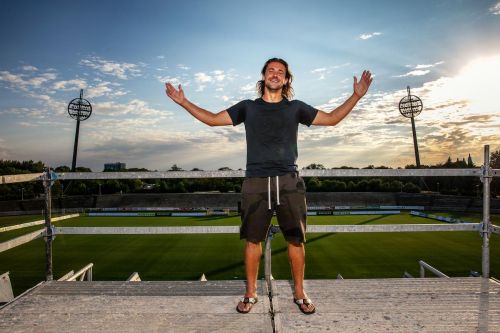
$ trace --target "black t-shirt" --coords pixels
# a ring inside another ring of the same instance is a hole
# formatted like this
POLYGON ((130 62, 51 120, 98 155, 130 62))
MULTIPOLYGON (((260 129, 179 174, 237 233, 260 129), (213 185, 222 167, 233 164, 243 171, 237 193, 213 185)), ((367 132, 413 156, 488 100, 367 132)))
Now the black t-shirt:
POLYGON ((260 98, 255 100, 244 100, 227 109, 234 126, 244 122, 246 131, 247 151, 246 177, 262 177, 283 175, 297 170, 296 160, 298 156, 297 143, 298 127, 299 123, 310 126, 319 110, 303 102, 296 100, 289 101, 285 99, 278 103, 269 103, 260 98))

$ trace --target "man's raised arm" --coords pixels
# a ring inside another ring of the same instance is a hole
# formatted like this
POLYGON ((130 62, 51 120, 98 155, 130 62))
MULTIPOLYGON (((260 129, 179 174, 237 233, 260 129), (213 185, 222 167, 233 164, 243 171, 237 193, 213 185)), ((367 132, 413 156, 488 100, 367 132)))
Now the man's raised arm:
POLYGON ((197 106, 189 101, 184 95, 183 89, 179 83, 178 90, 176 90, 171 83, 166 83, 166 92, 167 96, 171 98, 174 102, 178 104, 185 109, 192 115, 197 119, 206 124, 210 126, 217 126, 232 125, 233 123, 226 109, 218 113, 213 113, 197 106))
POLYGON ((357 103, 366 93, 373 79, 371 77, 371 72, 364 70, 359 83, 356 76, 354 76, 353 90, 353 94, 341 105, 332 111, 330 112, 319 111, 316 116, 312 124, 322 126, 333 126, 340 122, 344 118, 349 114, 357 103))

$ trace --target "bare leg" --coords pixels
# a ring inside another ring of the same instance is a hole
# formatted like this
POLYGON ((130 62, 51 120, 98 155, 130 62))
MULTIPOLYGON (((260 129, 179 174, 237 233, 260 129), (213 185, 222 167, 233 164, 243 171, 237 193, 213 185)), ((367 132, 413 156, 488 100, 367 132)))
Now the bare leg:
MULTIPOLYGON (((288 243, 288 254, 291 267, 292 275, 294 282, 294 299, 306 299, 307 296, 304 290, 304 282, 305 260, 305 248, 303 243, 288 243)), ((314 304, 304 304, 300 306, 307 312, 310 312, 314 310, 314 304)))
MULTIPOLYGON (((256 243, 254 242, 246 241, 244 253, 245 261, 245 268, 247 281, 246 284, 246 290, 245 297, 256 297, 256 286, 261 255, 262 255, 262 250, 260 242, 256 243)), ((241 301, 238 305, 239 309, 243 311, 247 311, 251 306, 251 304, 243 304, 241 301)))

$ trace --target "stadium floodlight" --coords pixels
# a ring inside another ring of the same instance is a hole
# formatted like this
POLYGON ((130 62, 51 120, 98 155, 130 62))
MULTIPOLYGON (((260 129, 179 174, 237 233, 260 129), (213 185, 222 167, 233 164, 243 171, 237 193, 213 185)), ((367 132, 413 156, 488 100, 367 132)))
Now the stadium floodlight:
POLYGON ((69 102, 68 107, 68 113, 70 117, 77 120, 73 156, 72 163, 72 167, 71 171, 74 172, 76 168, 76 164, 77 152, 79 133, 80 121, 83 121, 89 118, 92 112, 92 107, 89 101, 83 98, 83 88, 80 91, 80 97, 74 99, 69 102))
POLYGON ((411 95, 410 90, 410 86, 407 86, 408 95, 402 98, 399 103, 399 110, 402 115, 407 118, 411 118, 414 146, 416 162, 417 168, 420 168, 420 161, 417 140, 415 125, 414 117, 419 115, 423 109, 423 104, 421 99, 415 95, 411 95))

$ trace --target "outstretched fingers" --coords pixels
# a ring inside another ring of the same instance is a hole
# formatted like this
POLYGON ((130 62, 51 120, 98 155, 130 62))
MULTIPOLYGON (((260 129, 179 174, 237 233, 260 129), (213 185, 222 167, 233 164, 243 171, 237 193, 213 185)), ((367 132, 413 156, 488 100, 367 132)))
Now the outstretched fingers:
POLYGON ((369 84, 367 85, 371 84, 371 83, 373 79, 371 76, 371 72, 366 70, 364 70, 362 76, 361 80, 367 83, 369 84))
POLYGON ((173 87, 171 83, 167 83, 165 84, 167 95, 170 96, 175 92, 175 88, 173 87))
POLYGON ((360 98, 364 96, 368 90, 369 86, 370 86, 373 79, 371 75, 371 72, 367 70, 364 70, 358 83, 358 80, 356 76, 354 76, 354 82, 353 86, 354 90, 354 93, 360 98))

